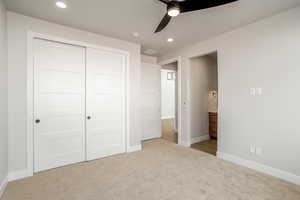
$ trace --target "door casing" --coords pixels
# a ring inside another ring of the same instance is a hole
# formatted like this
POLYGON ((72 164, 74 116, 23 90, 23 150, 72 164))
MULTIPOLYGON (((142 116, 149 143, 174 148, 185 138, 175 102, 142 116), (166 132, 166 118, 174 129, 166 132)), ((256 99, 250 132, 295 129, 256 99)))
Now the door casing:
POLYGON ((183 140, 183 124, 182 122, 183 108, 182 104, 185 104, 185 101, 182 100, 182 57, 180 56, 178 57, 177 57, 169 59, 159 62, 159 65, 164 65, 169 64, 175 62, 177 62, 177 75, 176 77, 178 82, 177 85, 177 101, 178 119, 177 118, 178 125, 177 123, 178 128, 177 133, 178 131, 178 145, 186 146, 190 146, 183 140))

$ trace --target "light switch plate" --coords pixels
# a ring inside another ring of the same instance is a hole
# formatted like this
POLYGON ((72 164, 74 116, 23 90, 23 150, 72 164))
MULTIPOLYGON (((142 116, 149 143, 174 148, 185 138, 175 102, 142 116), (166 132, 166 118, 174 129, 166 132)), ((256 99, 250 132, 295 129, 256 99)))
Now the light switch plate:
POLYGON ((250 88, 250 94, 251 96, 255 96, 256 94, 256 88, 250 88))
POLYGON ((256 88, 256 94, 260 96, 261 94, 262 96, 262 88, 256 88))

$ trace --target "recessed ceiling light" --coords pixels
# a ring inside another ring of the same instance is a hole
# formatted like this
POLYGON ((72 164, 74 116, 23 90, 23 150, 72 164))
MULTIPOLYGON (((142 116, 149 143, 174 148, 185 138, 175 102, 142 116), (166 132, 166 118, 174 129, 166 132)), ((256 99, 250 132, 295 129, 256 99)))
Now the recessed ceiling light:
POLYGON ((132 33, 134 37, 139 37, 139 33, 138 32, 134 32, 132 33))
POLYGON ((67 7, 66 3, 65 3, 61 1, 57 1, 56 4, 57 7, 62 8, 66 8, 67 7))
POLYGON ((175 40, 173 38, 169 38, 168 37, 167 42, 173 42, 175 40))

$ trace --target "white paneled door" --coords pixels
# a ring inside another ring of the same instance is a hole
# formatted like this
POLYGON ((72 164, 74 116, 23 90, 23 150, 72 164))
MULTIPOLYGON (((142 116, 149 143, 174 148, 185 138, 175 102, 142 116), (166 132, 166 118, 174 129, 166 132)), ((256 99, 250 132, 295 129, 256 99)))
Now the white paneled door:
POLYGON ((160 117, 161 113, 161 66, 147 63, 142 63, 141 72, 141 96, 142 102, 141 100, 142 123, 142 134, 143 140, 147 140, 161 137, 161 121, 160 117))
POLYGON ((162 69, 161 72, 161 107, 162 105, 161 112, 161 117, 162 119, 166 119, 175 118, 176 116, 176 89, 177 91, 176 84, 176 72, 177 71, 173 70, 162 69))
POLYGON ((125 107, 126 100, 125 96, 126 92, 126 57, 124 54, 106 50, 95 49, 87 48, 86 55, 87 60, 86 65, 86 111, 87 119, 86 123, 87 153, 87 160, 91 160, 125 152, 125 148, 126 142, 125 138, 126 128, 126 105, 125 107))
POLYGON ((43 40, 35 39, 34 74, 34 117, 35 121, 34 130, 34 171, 37 172, 73 163, 80 162, 85 160, 85 48, 43 40))

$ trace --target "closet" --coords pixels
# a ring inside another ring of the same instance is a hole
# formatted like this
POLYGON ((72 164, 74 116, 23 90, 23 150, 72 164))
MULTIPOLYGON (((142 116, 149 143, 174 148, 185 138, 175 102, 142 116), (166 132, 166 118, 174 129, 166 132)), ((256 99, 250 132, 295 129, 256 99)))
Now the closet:
POLYGON ((95 49, 67 44, 39 39, 35 39, 34 42, 34 157, 34 172, 37 172, 70 164, 104 157, 125 152, 126 146, 126 55, 115 51, 104 49, 95 49))

